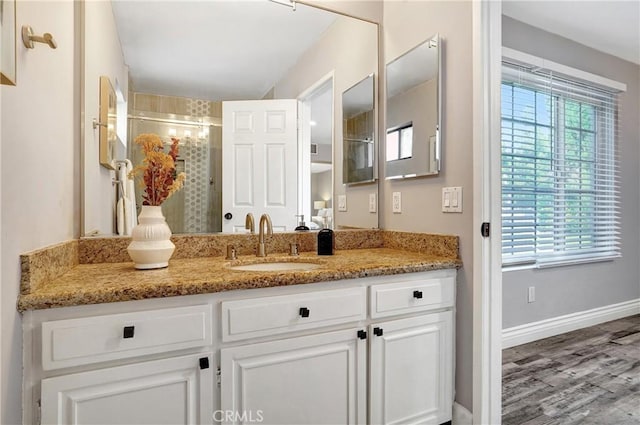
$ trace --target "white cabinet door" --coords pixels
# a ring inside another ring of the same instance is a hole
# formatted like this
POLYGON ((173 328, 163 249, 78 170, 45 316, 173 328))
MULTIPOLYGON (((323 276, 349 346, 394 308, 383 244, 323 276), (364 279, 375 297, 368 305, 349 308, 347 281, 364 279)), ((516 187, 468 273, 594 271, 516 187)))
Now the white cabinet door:
POLYGON ((226 417, 221 419, 227 424, 249 423, 250 419, 261 420, 261 424, 366 424, 366 339, 358 339, 358 329, 335 332, 230 348, 221 350, 221 405, 226 417))
POLYGON ((372 424, 440 424, 451 420, 453 396, 452 389, 453 359, 452 326, 452 311, 448 311, 411 318, 385 322, 370 326, 370 419, 372 424))
POLYGON ((41 396, 42 424, 105 424, 114 425, 155 424, 211 424, 213 420, 213 380, 215 365, 211 353, 200 354, 153 361, 62 376, 42 380, 41 396))

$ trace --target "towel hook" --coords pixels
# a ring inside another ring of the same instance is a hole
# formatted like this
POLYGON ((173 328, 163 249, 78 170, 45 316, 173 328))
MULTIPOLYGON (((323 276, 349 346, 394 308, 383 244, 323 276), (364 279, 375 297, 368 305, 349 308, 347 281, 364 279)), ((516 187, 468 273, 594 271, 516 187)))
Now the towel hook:
POLYGON ((22 25, 22 37, 23 43, 25 47, 31 49, 35 48, 34 42, 37 42, 46 44, 53 49, 57 49, 57 43, 53 37, 50 33, 46 33, 42 36, 38 36, 34 34, 32 27, 28 25, 22 25))
POLYGON ((92 126, 94 130, 98 128, 99 127, 108 127, 108 124, 102 123, 97 120, 99 119, 93 118, 92 122, 92 126))

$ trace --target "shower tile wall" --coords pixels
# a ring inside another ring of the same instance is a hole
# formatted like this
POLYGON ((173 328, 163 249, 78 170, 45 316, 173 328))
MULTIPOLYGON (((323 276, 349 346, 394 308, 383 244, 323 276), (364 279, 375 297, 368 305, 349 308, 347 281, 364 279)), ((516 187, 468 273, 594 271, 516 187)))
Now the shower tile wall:
POLYGON ((194 117, 206 117, 210 116, 211 107, 210 106, 210 102, 208 101, 193 99, 186 99, 186 106, 189 113, 186 115, 190 115, 194 117))
MULTIPOLYGON (((179 158, 187 176, 184 189, 163 205, 168 224, 174 233, 204 233, 221 231, 221 192, 222 188, 221 175, 221 127, 211 126, 204 127, 180 125, 177 136, 180 140, 180 149, 179 158), (184 130, 191 131, 191 137, 184 137, 184 130)), ((195 121, 205 117, 214 122, 221 119, 221 102, 211 102, 205 100, 137 93, 132 93, 133 105, 131 114, 137 116, 142 112, 152 113, 154 118, 176 119, 175 115, 180 115, 180 120, 195 121)), ((153 132, 158 134, 169 143, 168 129, 177 127, 174 124, 131 119, 131 139, 144 132, 153 132)), ((132 158, 137 159, 135 153, 132 158)))
POLYGON ((184 187, 185 199, 184 231, 187 233, 201 233, 210 231, 207 229, 208 218, 211 214, 210 209, 209 183, 210 175, 210 162, 209 145, 208 140, 203 141, 196 139, 194 140, 186 140, 185 145, 180 147, 180 155, 185 159, 185 171, 187 176, 187 180, 184 187))

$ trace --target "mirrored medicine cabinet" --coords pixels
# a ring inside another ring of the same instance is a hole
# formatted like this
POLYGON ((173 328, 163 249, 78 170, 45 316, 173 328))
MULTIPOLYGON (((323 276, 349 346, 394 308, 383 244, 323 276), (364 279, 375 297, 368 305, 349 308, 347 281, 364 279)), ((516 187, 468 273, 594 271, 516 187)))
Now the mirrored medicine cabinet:
POLYGON ((442 39, 436 34, 386 65, 386 131, 384 145, 385 179, 397 179, 436 175, 440 172, 441 165, 442 139, 442 39))

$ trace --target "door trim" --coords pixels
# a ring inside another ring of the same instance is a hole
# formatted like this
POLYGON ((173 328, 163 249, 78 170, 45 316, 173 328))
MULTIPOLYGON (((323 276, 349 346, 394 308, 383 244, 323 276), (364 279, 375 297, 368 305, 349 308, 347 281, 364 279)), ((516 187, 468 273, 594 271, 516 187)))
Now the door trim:
POLYGON ((501 424, 502 291, 501 250, 501 223, 500 208, 492 207, 501 205, 500 166, 500 93, 501 67, 501 0, 491 1, 473 1, 472 7, 473 77, 473 155, 474 197, 473 220, 473 280, 474 284, 473 303, 474 320, 473 339, 473 424, 501 424), (491 237, 483 237, 480 232, 482 222, 491 222, 491 237))
POLYGON ((298 168, 298 181, 303 183, 298 186, 298 213, 304 215, 306 220, 310 223, 313 213, 311 206, 311 160, 310 156, 311 142, 311 130, 310 121, 306 118, 310 113, 310 102, 315 96, 318 90, 327 84, 331 84, 331 137, 332 159, 331 190, 331 201, 333 203, 335 182, 335 162, 333 156, 335 149, 335 71, 331 70, 303 91, 297 96, 298 104, 298 142, 299 140, 298 161, 302 166, 298 168))

